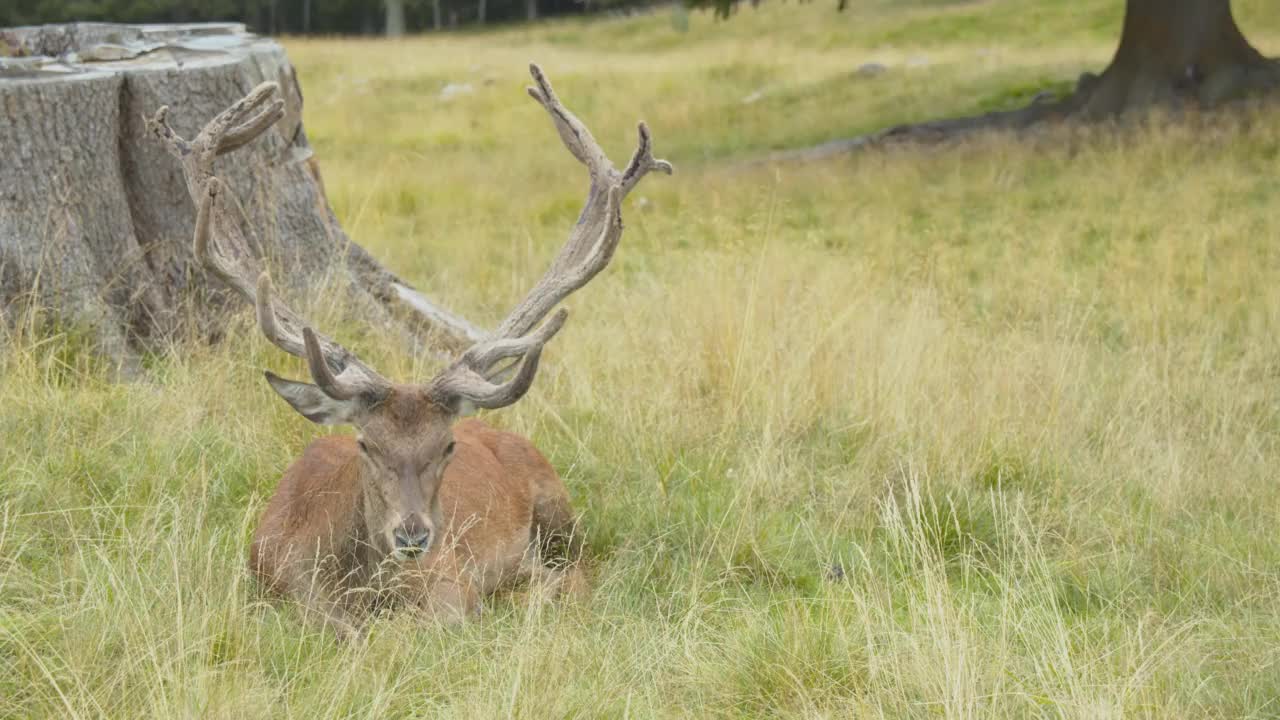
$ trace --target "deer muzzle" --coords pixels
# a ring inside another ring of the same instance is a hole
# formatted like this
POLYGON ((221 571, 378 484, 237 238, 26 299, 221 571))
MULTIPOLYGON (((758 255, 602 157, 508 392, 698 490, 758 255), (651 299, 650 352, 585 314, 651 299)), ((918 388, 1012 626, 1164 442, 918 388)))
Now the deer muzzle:
POLYGON ((394 529, 392 534, 394 554, 402 558, 412 558, 426 553, 430 547, 433 534, 430 525, 421 517, 417 515, 412 515, 394 529))

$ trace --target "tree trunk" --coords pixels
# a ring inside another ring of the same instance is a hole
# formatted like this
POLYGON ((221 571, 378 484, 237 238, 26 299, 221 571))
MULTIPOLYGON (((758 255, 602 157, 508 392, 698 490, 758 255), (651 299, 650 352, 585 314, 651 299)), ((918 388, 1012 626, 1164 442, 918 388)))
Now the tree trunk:
POLYGON ((218 172, 232 189, 262 245, 258 250, 282 282, 297 292, 333 279, 353 313, 377 323, 393 323, 414 337, 430 332, 444 349, 457 349, 481 334, 474 326, 436 306, 386 270, 346 236, 327 204, 318 168, 301 125, 302 99, 294 71, 278 43, 246 34, 242 25, 135 26, 76 24, 0 31, 0 71, 0 313, 17 322, 30 305, 51 311, 60 323, 91 330, 101 350, 127 371, 135 367, 139 354, 193 328, 214 339, 221 334, 226 309, 241 310, 241 302, 196 262, 191 248, 195 213, 179 165, 147 131, 143 119, 163 105, 171 106, 170 118, 178 133, 194 135, 206 122, 263 80, 278 81, 286 104, 284 118, 251 145, 222 160, 218 172))
POLYGON ((1279 78, 1275 65, 1249 44, 1234 20, 1229 0, 1127 0, 1125 18, 1119 46, 1112 62, 1101 76, 1084 75, 1079 85, 1074 109, 1088 118, 1108 117, 1131 109, 1157 105, 1178 106, 1190 103, 1209 108, 1256 90, 1273 88, 1279 78))
POLYGON ((526 17, 528 21, 533 21, 537 19, 538 15, 537 0, 525 0, 526 12, 526 17))
POLYGON ((384 0, 386 8, 386 19, 385 34, 389 37, 400 37, 404 35, 405 31, 405 11, 404 0, 384 0))
POLYGON ((440 0, 432 0, 433 30, 438 31, 442 30, 442 24, 441 5, 440 0))
POLYGON ((487 0, 478 0, 477 17, 478 24, 482 26, 486 24, 487 6, 487 0))

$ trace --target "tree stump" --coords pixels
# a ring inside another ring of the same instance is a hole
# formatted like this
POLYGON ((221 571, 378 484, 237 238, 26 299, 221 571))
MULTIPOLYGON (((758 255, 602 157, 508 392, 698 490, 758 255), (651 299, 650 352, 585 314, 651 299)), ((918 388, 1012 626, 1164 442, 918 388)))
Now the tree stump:
POLYGON ((88 23, 0 30, 0 310, 11 323, 36 306, 60 323, 91 331, 98 350, 129 373, 142 353, 193 329, 212 339, 220 335, 226 312, 182 312, 192 300, 217 311, 243 307, 239 299, 202 269, 191 248, 196 213, 179 165, 148 130, 144 121, 163 105, 173 108, 168 119, 180 135, 193 136, 206 122, 264 80, 279 83, 285 103, 284 117, 258 141, 219 161, 217 173, 238 190, 238 199, 265 264, 287 270, 277 276, 294 290, 336 280, 353 312, 374 322, 395 323, 418 340, 429 334, 440 351, 456 351, 483 335, 476 327, 428 300, 387 270, 346 236, 327 203, 317 164, 302 128, 302 98, 295 72, 279 43, 247 33, 241 24, 159 25, 134 26, 88 23))

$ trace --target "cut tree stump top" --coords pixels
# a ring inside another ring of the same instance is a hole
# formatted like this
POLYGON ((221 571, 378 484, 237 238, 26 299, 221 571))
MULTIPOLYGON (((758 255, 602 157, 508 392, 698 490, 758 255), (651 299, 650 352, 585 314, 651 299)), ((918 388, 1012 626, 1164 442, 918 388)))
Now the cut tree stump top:
POLYGON ((167 25, 127 25, 107 23, 73 23, 61 25, 19 27, 0 30, 0 79, 33 79, 65 77, 67 73, 106 72, 140 68, 159 69, 167 64, 176 69, 188 64, 226 62, 260 39, 248 33, 241 23, 214 23, 167 25))
MULTIPOLYGON (((0 81, 65 82, 70 79, 84 79, 85 75, 152 73, 159 72, 172 74, 193 69, 239 64, 251 59, 264 79, 292 80, 293 72, 282 47, 273 40, 250 33, 242 23, 130 24, 84 22, 69 24, 0 28, 0 81)), ((291 92, 297 97, 288 98, 285 125, 296 128, 301 121, 301 98, 295 82, 281 83, 287 94, 291 92)))

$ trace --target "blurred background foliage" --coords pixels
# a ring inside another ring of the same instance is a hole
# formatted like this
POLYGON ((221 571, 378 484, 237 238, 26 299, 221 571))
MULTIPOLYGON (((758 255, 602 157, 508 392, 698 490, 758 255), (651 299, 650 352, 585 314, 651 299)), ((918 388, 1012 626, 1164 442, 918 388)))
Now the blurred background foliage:
POLYGON ((271 34, 380 34, 386 32, 389 15, 402 12, 407 31, 424 30, 435 27, 437 12, 441 27, 522 21, 535 18, 631 9, 658 4, 644 0, 447 0, 240 0, 5 0, 0 6, 0 27, 76 21, 103 21, 133 23, 169 22, 232 21, 244 22, 256 31, 271 34))

